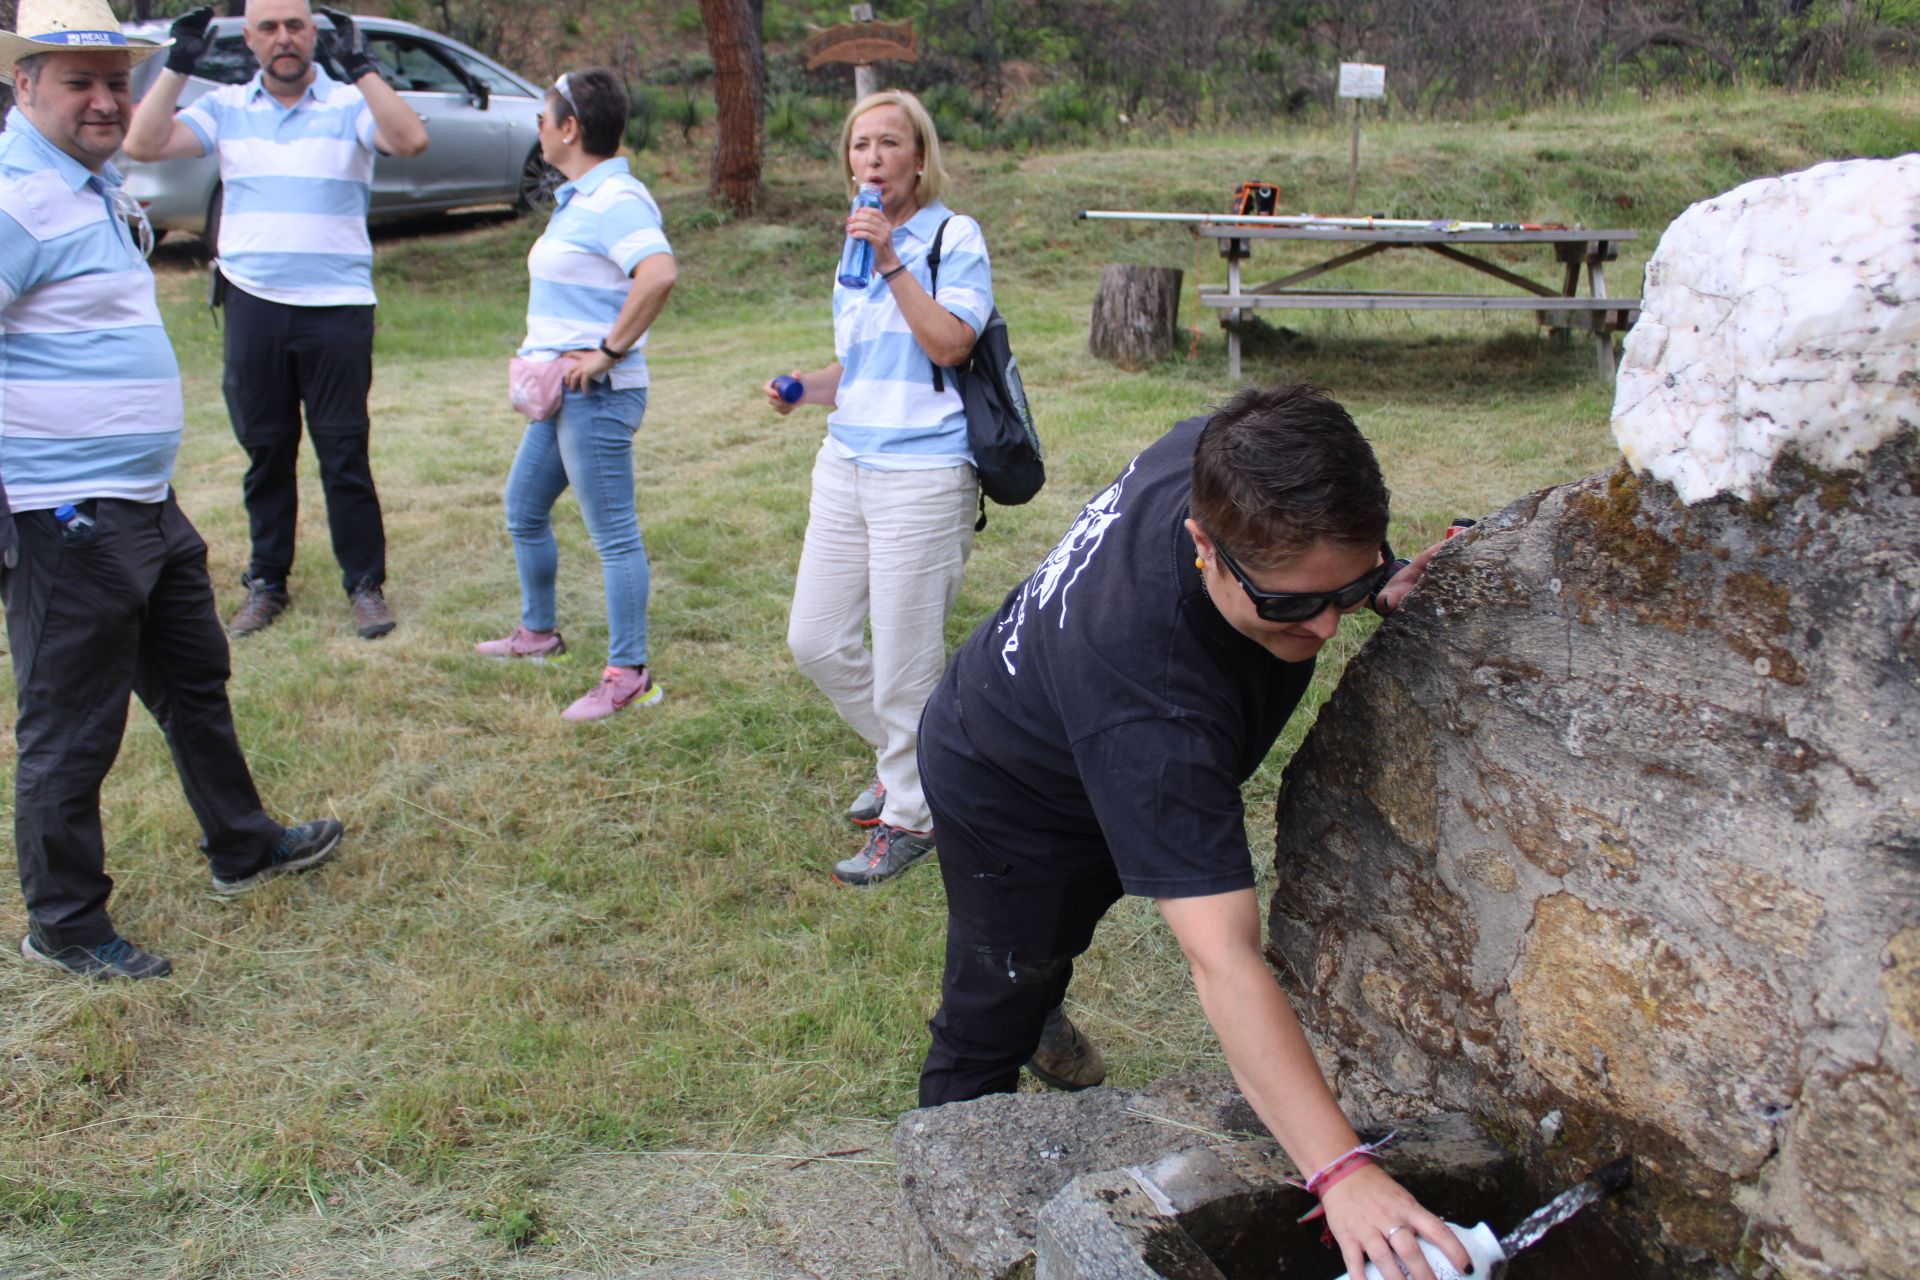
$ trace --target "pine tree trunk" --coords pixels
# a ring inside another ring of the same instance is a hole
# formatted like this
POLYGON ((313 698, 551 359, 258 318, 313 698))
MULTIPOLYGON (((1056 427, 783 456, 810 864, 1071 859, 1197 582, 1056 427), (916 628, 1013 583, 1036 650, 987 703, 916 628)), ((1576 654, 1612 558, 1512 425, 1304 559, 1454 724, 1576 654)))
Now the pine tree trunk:
POLYGON ((1131 371, 1170 355, 1175 346, 1179 304, 1183 273, 1180 269, 1117 264, 1104 268, 1091 319, 1089 345, 1093 354, 1131 371))
POLYGON ((757 209, 760 195, 764 101, 761 73, 762 47, 755 0, 700 0, 710 51, 714 61, 717 130, 709 193, 736 214, 751 214, 757 209))

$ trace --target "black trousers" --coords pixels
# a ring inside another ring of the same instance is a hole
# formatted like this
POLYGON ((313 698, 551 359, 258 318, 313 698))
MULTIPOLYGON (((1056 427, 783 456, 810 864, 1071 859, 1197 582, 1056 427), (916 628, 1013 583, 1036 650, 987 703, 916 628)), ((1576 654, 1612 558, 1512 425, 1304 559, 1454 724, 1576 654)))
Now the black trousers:
MULTIPOLYGON (((1124 891, 1110 863, 1100 870, 1043 874, 1030 870, 1033 849, 1018 867, 975 835, 962 806, 944 804, 934 784, 939 752, 928 748, 936 712, 930 703, 920 738, 921 765, 939 843, 939 863, 948 901, 948 932, 940 1007, 929 1024, 932 1042, 920 1076, 919 1105, 931 1106, 1016 1090, 1020 1068, 1039 1045, 1050 1014, 1062 1003, 1072 976, 1074 960, 1089 947, 1096 924, 1124 891)), ((967 786, 951 793, 991 803, 990 793, 967 786)))
POLYGON ((297 469, 303 405, 306 425, 319 464, 334 552, 346 591, 385 582, 385 539, 382 513, 370 466, 368 397, 373 371, 374 310, 372 306, 300 307, 264 300, 229 284, 226 293, 224 389, 234 432, 250 458, 243 485, 252 543, 249 579, 286 585, 293 565, 298 504, 297 469))
POLYGON ((123 741, 131 691, 147 706, 164 732, 187 799, 204 833, 202 845, 216 875, 239 877, 256 871, 284 831, 263 809, 235 733, 228 696, 229 655, 206 566, 206 546, 171 496, 157 505, 100 499, 93 538, 69 548, 50 511, 17 512, 18 562, 0 578, 17 690, 15 835, 18 864, 32 932, 49 949, 104 942, 114 936, 106 905, 110 890, 99 810, 100 789, 123 741))

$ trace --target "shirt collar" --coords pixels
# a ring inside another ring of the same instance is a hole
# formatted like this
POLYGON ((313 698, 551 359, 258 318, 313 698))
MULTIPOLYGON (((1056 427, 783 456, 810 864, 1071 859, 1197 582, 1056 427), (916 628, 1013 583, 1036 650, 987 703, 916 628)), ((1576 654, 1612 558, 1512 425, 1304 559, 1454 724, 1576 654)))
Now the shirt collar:
POLYGON ((5 123, 6 131, 18 133, 39 151, 48 164, 74 192, 78 192, 97 176, 103 187, 110 189, 121 186, 124 177, 109 161, 96 173, 45 138, 17 106, 8 111, 5 123))
POLYGON ((611 177, 631 173, 630 167, 626 158, 615 156, 599 163, 578 178, 561 185, 555 192, 556 207, 565 205, 576 194, 590 196, 601 185, 611 177))
MULTIPOLYGON (((294 104, 296 108, 310 96, 316 103, 323 104, 341 87, 340 83, 329 76, 317 60, 312 65, 314 77, 301 99, 294 104)), ((264 71, 257 71, 247 86, 246 96, 249 101, 263 95, 269 96, 264 87, 264 71)))
POLYGON ((926 244, 930 244, 943 221, 952 216, 950 210, 941 202, 935 201, 917 210, 901 227, 926 244))

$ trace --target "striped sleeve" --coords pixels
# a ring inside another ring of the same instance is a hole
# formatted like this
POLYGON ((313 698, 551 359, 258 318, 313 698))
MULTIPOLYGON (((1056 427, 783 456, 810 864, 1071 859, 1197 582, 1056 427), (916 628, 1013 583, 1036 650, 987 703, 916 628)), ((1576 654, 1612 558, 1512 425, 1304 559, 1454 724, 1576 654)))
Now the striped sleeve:
POLYGON ((12 214, 10 210, 0 206, 0 311, 4 309, 28 289, 37 258, 38 242, 12 214))
POLYGON ((186 126, 199 138, 206 155, 216 154, 220 133, 220 104, 225 91, 221 90, 211 94, 204 95, 179 113, 175 118, 186 126))
POLYGON ((937 300, 943 307, 970 326, 977 336, 983 329, 994 308, 989 258, 983 235, 976 219, 963 215, 955 215, 948 224, 943 235, 937 300))
POLYGON ((596 231, 599 239, 599 249, 626 274, 630 275, 640 262, 659 253, 671 253, 657 208, 651 199, 640 192, 635 191, 612 201, 597 221, 596 231))
POLYGON ((379 154, 387 154, 380 151, 375 142, 378 127, 371 108, 362 95, 362 99, 359 109, 352 116, 354 136, 366 150, 379 154))

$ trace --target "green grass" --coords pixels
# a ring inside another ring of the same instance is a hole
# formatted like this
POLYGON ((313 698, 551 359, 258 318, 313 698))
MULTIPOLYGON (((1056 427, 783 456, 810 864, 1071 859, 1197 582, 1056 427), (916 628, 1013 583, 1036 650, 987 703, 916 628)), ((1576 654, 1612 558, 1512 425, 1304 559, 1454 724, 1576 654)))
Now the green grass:
MULTIPOLYGON (((294 611, 234 653, 233 705, 264 796, 281 817, 339 815, 351 834, 335 866, 234 902, 214 899, 160 734, 137 712, 103 798, 121 929, 173 958, 176 978, 135 988, 84 986, 1 965, 0 1265, 19 1275, 277 1276, 495 1273, 535 1257, 554 1270, 739 1254, 780 1234, 756 1182, 713 1157, 655 1158, 643 1153, 793 1151, 834 1127, 886 1119, 908 1107, 937 983, 943 919, 938 876, 922 871, 873 894, 836 889, 825 870, 858 840, 837 815, 868 774, 866 753, 787 658, 783 627, 820 415, 776 418, 755 390, 768 374, 830 358, 825 278, 838 246, 840 183, 823 167, 772 173, 768 219, 737 223, 713 216, 698 188, 700 158, 649 154, 684 274, 650 349, 656 384, 641 438, 640 506, 654 568, 653 635, 665 706, 582 731, 556 713, 594 680, 607 637, 596 562, 570 501, 559 509, 562 620, 578 659, 538 669, 472 660, 469 645, 512 625, 518 597, 498 494, 518 437, 501 366, 519 334, 531 224, 494 221, 382 239, 375 463, 388 510, 398 633, 374 646, 352 637, 330 560, 316 479, 306 476, 294 611)), ((1050 457, 1051 485, 1031 507, 991 512, 950 631, 956 641, 1036 562, 1080 502, 1166 426, 1225 397, 1223 341, 1191 289, 1224 273, 1182 230, 1076 222, 1080 207, 1216 209, 1241 178, 1277 176, 1293 209, 1344 202, 1346 134, 1335 129, 1179 139, 1019 158, 958 155, 956 207, 980 215, 1050 457), (1086 354, 1085 319, 1102 264, 1133 260, 1187 268, 1188 349, 1143 375, 1119 374, 1086 354)), ((1851 154, 1914 150, 1920 97, 1911 86, 1874 98, 1737 94, 1561 110, 1478 124, 1392 124, 1367 133, 1361 201, 1369 211, 1578 220, 1642 230, 1614 281, 1626 293, 1663 225, 1689 203, 1756 176, 1851 154)), ((1319 314, 1286 320, 1298 337, 1249 351, 1247 379, 1309 378, 1340 395, 1375 442, 1395 495, 1395 543, 1417 548, 1450 520, 1611 465, 1607 389, 1593 378, 1590 353, 1495 317, 1319 314)), ((1141 1086, 1172 1068, 1221 1065, 1171 941, 1149 906, 1128 902, 1104 926, 1076 981, 1074 1015, 1107 1048, 1116 1084, 1141 1086)), ((189 421, 177 488, 208 541, 223 613, 235 606, 245 547, 239 459, 220 400, 218 348, 192 256, 170 246, 161 269, 166 314, 186 371, 189 421)), ((1307 726, 1302 714, 1247 791, 1254 848, 1266 848, 1281 767, 1307 726)), ((1448 288, 1448 265, 1378 258, 1372 280, 1448 288)), ((1366 628, 1357 626, 1332 649, 1309 704, 1316 709, 1366 628)), ((9 941, 24 927, 17 896, 0 905, 9 941)))

